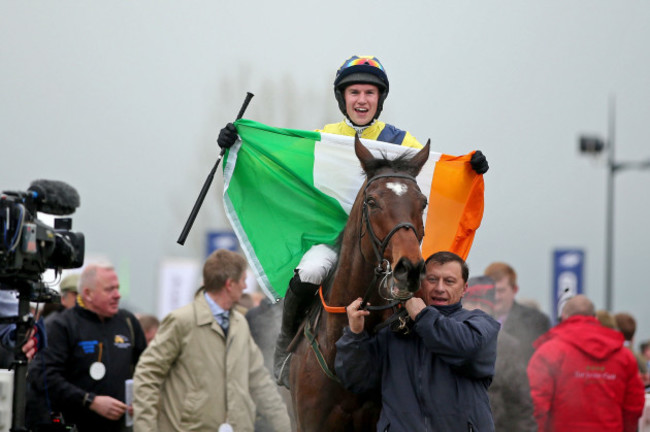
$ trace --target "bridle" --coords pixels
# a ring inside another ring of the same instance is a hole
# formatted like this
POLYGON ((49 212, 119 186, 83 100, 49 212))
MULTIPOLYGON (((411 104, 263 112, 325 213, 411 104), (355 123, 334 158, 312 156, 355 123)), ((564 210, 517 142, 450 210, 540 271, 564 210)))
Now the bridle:
POLYGON ((359 235, 359 249, 364 260, 368 261, 363 254, 363 250, 361 246, 361 241, 365 234, 363 230, 365 220, 366 231, 369 235, 376 259, 376 264, 373 279, 369 285, 363 298, 360 308, 371 310, 382 310, 394 307, 402 301, 396 300, 386 305, 380 306, 367 306, 367 302, 378 279, 377 289, 380 290, 383 285, 393 284, 390 262, 384 258, 385 251, 388 246, 391 239, 398 231, 404 228, 412 230, 419 242, 422 243, 422 238, 418 233, 414 225, 409 222, 400 222, 390 230, 383 240, 380 240, 373 229, 368 212, 367 195, 367 191, 370 184, 375 181, 382 178, 401 178, 409 180, 417 184, 415 177, 405 174, 390 173, 386 174, 379 174, 367 180, 363 193, 364 197, 362 211, 362 218, 361 229, 359 235))

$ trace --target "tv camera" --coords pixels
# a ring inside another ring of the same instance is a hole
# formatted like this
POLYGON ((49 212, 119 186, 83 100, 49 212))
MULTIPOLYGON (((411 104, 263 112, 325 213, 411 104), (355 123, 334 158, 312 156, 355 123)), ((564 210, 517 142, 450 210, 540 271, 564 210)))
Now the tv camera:
POLYGON ((0 195, 0 227, 2 239, 0 243, 0 289, 18 291, 18 315, 13 317, 0 317, 0 324, 16 324, 16 345, 14 365, 14 388, 12 416, 12 431, 25 431, 25 400, 27 360, 20 348, 31 330, 33 323, 29 307, 30 302, 46 303, 60 301, 58 293, 48 287, 42 280, 42 274, 48 269, 53 269, 58 277, 63 269, 80 268, 84 263, 84 234, 72 232, 72 218, 56 218, 52 227, 37 218, 39 212, 60 216, 70 215, 79 205, 79 195, 75 189, 63 182, 47 180, 35 180, 26 191, 3 191, 0 195))

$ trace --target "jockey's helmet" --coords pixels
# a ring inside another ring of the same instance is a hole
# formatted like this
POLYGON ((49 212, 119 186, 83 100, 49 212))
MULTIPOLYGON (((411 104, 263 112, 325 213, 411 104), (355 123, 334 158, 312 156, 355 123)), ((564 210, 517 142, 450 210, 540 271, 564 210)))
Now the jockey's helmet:
POLYGON ((387 75, 383 66, 379 60, 373 56, 357 56, 355 55, 345 60, 337 71, 334 83, 334 93, 340 109, 343 114, 347 117, 346 106, 344 96, 344 91, 346 87, 352 84, 372 84, 377 86, 380 94, 375 119, 378 118, 383 108, 383 104, 389 92, 389 83, 387 75))

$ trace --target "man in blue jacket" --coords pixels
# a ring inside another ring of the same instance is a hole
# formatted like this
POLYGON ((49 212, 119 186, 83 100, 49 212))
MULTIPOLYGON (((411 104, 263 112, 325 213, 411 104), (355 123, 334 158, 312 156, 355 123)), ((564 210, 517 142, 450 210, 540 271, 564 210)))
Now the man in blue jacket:
POLYGON ((496 357, 496 346, 499 323, 481 310, 468 311, 462 308, 461 299, 467 289, 469 270, 462 258, 450 252, 437 252, 426 260, 427 275, 421 286, 420 295, 407 301, 405 306, 414 324, 409 335, 397 335, 387 327, 371 337, 364 329, 364 318, 370 312, 360 309, 361 298, 347 306, 349 325, 337 343, 335 366, 336 373, 345 387, 354 392, 365 392, 380 389, 382 394, 382 409, 377 431, 495 431, 487 391, 492 379, 496 357))

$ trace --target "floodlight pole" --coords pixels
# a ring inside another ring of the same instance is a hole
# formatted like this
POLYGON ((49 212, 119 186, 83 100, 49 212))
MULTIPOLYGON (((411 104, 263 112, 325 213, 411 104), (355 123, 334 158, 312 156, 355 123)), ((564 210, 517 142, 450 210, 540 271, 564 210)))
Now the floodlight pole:
POLYGON ((607 148, 607 182, 606 205, 606 226, 605 249, 606 260, 605 269, 605 310, 613 312, 613 270, 614 248, 614 208, 615 188, 614 175, 616 171, 615 156, 615 128, 616 114, 615 99, 613 95, 609 101, 608 129, 607 148))
POLYGON ((615 174, 628 169, 650 169, 650 159, 642 161, 615 162, 615 126, 616 116, 615 97, 611 96, 609 101, 608 124, 608 135, 605 143, 601 138, 592 136, 580 136, 580 151, 587 153, 598 154, 603 151, 607 151, 607 177, 606 200, 606 218, 605 223, 606 227, 605 240, 605 309, 611 312, 613 309, 613 284, 614 252, 614 217, 615 195, 615 174))

